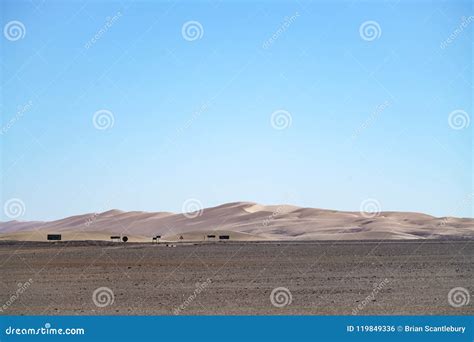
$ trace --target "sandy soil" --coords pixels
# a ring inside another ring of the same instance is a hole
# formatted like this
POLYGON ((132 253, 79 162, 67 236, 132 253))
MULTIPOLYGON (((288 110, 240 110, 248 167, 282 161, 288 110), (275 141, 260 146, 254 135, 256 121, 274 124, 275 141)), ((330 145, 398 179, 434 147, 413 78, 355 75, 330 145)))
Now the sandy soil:
POLYGON ((115 244, 94 242, 70 243, 0 242, 0 305, 5 304, 0 314, 17 315, 30 314, 75 315, 107 314, 128 315, 148 314, 170 315, 178 313, 183 315, 206 314, 311 314, 324 315, 377 314, 427 314, 474 315, 473 298, 467 306, 455 308, 448 303, 448 293, 454 287, 464 287, 473 292, 474 276, 474 241, 452 241, 326 242, 294 242, 178 244, 174 248, 149 244, 115 244), (112 289, 114 301, 105 307, 98 307, 93 300, 93 292, 102 286, 112 289), (281 307, 274 306, 270 299, 272 290, 279 287, 287 288, 291 294, 291 304, 282 293, 274 302, 288 304, 281 307), (28 280, 31 284, 13 299, 12 295, 28 280))

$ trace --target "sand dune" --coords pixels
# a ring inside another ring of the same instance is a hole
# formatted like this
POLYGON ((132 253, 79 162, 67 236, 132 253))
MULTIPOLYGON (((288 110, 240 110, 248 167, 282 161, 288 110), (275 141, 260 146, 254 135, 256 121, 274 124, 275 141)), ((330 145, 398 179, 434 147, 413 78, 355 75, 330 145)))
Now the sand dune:
POLYGON ((441 239, 474 238, 474 218, 437 218, 422 213, 400 212, 382 212, 374 217, 366 217, 359 212, 348 212, 299 207, 288 205, 275 205, 267 206, 249 202, 236 202, 205 209, 200 213, 195 213, 191 219, 188 215, 165 212, 149 212, 112 210, 101 213, 83 214, 49 222, 22 222, 16 221, 0 222, 0 240, 43 240, 46 233, 61 233, 70 238, 75 235, 74 239, 101 239, 109 240, 111 235, 123 234, 132 237, 133 241, 150 241, 152 236, 159 235, 171 241, 184 234, 188 238, 182 240, 197 241, 210 232, 223 231, 229 232, 234 240, 354 240, 377 239, 441 239))

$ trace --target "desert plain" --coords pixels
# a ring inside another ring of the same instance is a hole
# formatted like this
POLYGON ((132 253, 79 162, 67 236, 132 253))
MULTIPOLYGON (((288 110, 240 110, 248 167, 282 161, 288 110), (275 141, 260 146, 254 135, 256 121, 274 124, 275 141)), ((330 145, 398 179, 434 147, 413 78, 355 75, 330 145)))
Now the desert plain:
POLYGON ((242 315, 472 315, 474 311, 472 303, 454 308, 448 301, 449 290, 458 287, 470 288, 474 282, 474 241, 315 241, 309 242, 238 242, 179 244, 175 247, 168 247, 164 244, 144 244, 138 243, 116 244, 108 242, 2 242, 0 246, 1 274, 0 303, 7 303, 20 285, 30 280, 30 284, 0 315, 209 315, 213 314, 242 315), (98 307, 94 301, 94 291, 104 287, 111 290, 113 299, 105 298, 98 307), (275 305, 272 301, 272 291, 283 288, 283 292, 275 305))
POLYGON ((73 216, 54 221, 16 221, 0 222, 0 314, 5 315, 326 315, 473 315, 474 307, 470 294, 474 280, 474 218, 436 217, 420 213, 394 212, 347 212, 299 207, 287 205, 265 206, 249 202, 235 202, 187 213, 107 211, 73 216), (47 234, 61 234, 61 241, 47 241, 47 234), (111 241, 111 236, 128 237, 128 242, 111 241))

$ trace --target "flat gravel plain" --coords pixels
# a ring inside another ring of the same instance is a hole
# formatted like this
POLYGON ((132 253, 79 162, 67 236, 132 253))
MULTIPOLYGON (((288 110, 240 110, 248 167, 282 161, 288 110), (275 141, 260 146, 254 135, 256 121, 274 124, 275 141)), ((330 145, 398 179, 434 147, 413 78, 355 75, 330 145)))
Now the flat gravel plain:
POLYGON ((0 242, 0 315, 270 315, 474 315, 474 298, 469 299, 465 292, 456 288, 463 288, 474 296, 474 241, 426 241, 381 241, 339 242, 331 241, 295 242, 178 244, 174 247, 158 244, 143 244, 96 242, 59 242, 55 243, 11 242, 0 242))

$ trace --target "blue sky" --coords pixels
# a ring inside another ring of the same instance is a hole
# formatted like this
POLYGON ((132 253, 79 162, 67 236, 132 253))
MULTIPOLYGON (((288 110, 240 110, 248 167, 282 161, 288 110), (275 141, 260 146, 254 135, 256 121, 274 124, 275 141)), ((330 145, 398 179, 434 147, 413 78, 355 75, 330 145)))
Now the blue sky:
MULTIPOLYGON (((233 201, 253 201, 269 204, 290 203, 302 206, 358 211, 363 200, 374 199, 381 210, 416 211, 439 216, 473 216, 473 170, 472 75, 473 9, 470 1, 322 2, 251 1, 148 2, 18 1, 1 1, 1 104, 2 122, 1 149, 2 205, 12 198, 22 200, 21 220, 49 220, 82 213, 112 209, 180 212, 186 199, 195 198, 206 207, 233 201), (94 124, 94 113, 103 109, 114 124, 98 130, 94 124), (281 127, 270 119, 276 110, 292 122, 281 127), (21 23, 19 38, 5 29, 13 20, 21 23), (189 21, 199 22, 197 36, 182 30, 189 21), (370 24, 376 33, 371 37, 370 24)), ((10 219, 3 209, 0 220, 10 219)))

